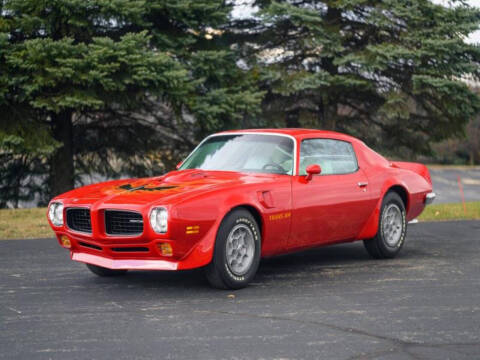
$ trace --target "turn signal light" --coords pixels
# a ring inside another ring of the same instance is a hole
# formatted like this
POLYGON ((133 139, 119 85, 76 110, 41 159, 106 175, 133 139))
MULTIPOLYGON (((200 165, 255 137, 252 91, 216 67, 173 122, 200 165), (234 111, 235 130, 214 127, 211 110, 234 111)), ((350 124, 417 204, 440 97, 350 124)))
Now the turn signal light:
POLYGON ((67 236, 63 235, 62 235, 60 239, 62 246, 66 248, 71 248, 71 242, 69 238, 67 236))
POLYGON ((157 247, 162 255, 163 256, 172 256, 173 254, 173 250, 171 245, 169 244, 171 243, 157 243, 157 247))

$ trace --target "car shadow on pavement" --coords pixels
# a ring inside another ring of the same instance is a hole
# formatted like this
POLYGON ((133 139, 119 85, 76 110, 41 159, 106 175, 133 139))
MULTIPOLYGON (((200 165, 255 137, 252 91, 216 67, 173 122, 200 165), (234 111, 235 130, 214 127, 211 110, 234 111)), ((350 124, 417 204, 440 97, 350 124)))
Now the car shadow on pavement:
MULTIPOLYGON (((412 265, 428 255, 417 249, 405 249, 396 259, 388 260, 375 260, 369 257, 361 242, 335 245, 269 258, 263 258, 252 286, 282 286, 283 282, 291 282, 292 278, 310 280, 314 274, 318 278, 332 279, 332 271, 341 279, 342 275, 350 276, 361 270, 375 271, 380 267, 402 266, 399 262, 408 262, 404 266, 412 265)), ((107 284, 111 286, 117 285, 121 288, 128 287, 163 290, 184 288, 191 291, 208 293, 212 291, 204 275, 203 269, 193 269, 195 270, 171 271, 129 271, 126 276, 117 277, 101 278, 92 275, 83 277, 90 287, 96 284, 103 285, 107 284)))

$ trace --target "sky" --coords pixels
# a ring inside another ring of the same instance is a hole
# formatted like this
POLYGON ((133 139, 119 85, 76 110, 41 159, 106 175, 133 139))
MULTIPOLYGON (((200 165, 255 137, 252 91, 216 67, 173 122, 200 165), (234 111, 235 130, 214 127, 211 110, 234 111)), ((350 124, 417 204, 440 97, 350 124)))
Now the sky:
MULTIPOLYGON (((243 18, 248 17, 256 10, 251 7, 252 0, 237 0, 232 15, 236 18, 243 18)), ((480 29, 470 35, 467 41, 473 43, 480 43, 480 29)), ((480 8, 480 0, 466 0, 472 6, 480 8)), ((449 7, 449 0, 431 0, 435 3, 442 4, 449 7)))
MULTIPOLYGON (((475 43, 480 43, 480 30, 478 30, 470 35, 468 39, 468 42, 475 43)), ((470 4, 471 6, 480 8, 480 0, 467 0, 466 2, 470 4)), ((447 0, 431 0, 435 3, 444 4, 442 5, 448 6, 449 1, 447 0)))

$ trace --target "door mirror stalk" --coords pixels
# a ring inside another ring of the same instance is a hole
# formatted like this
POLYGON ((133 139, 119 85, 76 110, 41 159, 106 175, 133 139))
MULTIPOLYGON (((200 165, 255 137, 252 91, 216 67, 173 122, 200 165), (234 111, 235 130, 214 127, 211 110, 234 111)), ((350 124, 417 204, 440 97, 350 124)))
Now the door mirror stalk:
POLYGON ((318 175, 321 173, 321 169, 320 165, 316 164, 312 164, 308 166, 307 166, 306 170, 307 174, 306 179, 307 181, 311 181, 313 177, 313 175, 318 175))

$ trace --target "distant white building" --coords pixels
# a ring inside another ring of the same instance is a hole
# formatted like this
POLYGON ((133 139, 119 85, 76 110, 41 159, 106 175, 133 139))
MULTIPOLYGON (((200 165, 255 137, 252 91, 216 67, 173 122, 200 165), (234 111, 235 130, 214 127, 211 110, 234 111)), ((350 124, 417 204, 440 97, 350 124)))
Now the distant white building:
POLYGON ((471 74, 466 74, 461 77, 461 80, 467 84, 470 88, 476 89, 480 89, 480 82, 479 80, 474 78, 471 74))

